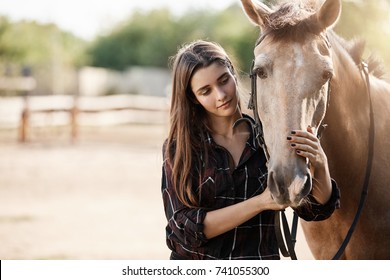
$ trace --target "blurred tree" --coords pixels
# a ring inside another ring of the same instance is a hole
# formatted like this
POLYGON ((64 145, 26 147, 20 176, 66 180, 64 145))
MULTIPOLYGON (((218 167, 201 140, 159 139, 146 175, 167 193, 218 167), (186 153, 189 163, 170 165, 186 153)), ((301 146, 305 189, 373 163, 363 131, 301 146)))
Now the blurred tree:
POLYGON ((111 34, 97 38, 90 48, 88 52, 91 58, 91 65, 96 66, 105 67, 120 70, 124 69, 131 65, 143 65, 166 66, 166 58, 171 54, 172 48, 179 42, 175 25, 172 16, 168 10, 164 9, 162 10, 155 10, 148 13, 143 13, 137 12, 127 21, 120 24, 111 34))
POLYGON ((179 46, 197 39, 204 39, 216 41, 223 45, 236 59, 241 66, 243 61, 250 61, 252 57, 251 49, 258 35, 258 30, 249 24, 240 6, 235 5, 222 12, 195 10, 176 19, 166 8, 145 13, 137 12, 126 22, 117 27, 111 34, 97 38, 89 50, 92 65, 96 66, 122 70, 132 65, 167 67, 169 57, 175 54, 179 46))
POLYGON ((8 18, 1 16, 0 19, 0 64, 4 67, 6 67, 16 61, 22 57, 24 53, 19 47, 20 46, 15 46, 8 40, 8 36, 12 28, 12 24, 9 22, 8 18))
POLYGON ((0 17, 0 53, 1 63, 7 62, 15 64, 37 66, 51 63, 54 56, 59 55, 62 63, 69 65, 81 65, 85 63, 84 51, 86 44, 84 41, 76 37, 70 33, 61 31, 55 24, 40 24, 34 21, 22 21, 14 23, 9 22, 6 17, 0 17))

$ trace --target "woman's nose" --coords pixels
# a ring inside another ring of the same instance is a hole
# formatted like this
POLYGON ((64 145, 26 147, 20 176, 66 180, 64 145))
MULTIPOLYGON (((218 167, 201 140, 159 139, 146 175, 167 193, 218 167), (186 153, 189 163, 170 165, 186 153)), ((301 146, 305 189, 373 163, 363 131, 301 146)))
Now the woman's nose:
POLYGON ((224 100, 226 98, 226 94, 224 90, 220 87, 218 87, 216 88, 217 96, 218 100, 224 100))

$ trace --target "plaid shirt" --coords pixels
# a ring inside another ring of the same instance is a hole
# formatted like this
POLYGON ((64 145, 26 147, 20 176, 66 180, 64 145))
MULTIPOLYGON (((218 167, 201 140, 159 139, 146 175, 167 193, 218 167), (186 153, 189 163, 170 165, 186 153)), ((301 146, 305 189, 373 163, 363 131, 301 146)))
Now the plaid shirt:
MULTIPOLYGON (((208 162, 204 163, 203 177, 200 184, 202 188, 199 208, 189 208, 183 205, 177 197, 171 179, 171 169, 164 158, 162 174, 162 193, 166 217, 168 222, 166 229, 166 236, 167 246, 172 250, 171 259, 280 259, 274 225, 274 211, 264 211, 232 230, 208 240, 203 233, 203 223, 206 212, 235 204, 262 193, 266 187, 267 177, 266 159, 262 149, 258 146, 252 128, 252 132, 247 142, 239 163, 236 168, 232 168, 232 157, 226 149, 216 144, 210 135, 206 140, 211 148, 208 162)), ((339 205, 339 191, 334 181, 332 180, 333 189, 331 198, 326 205, 320 205, 311 197, 312 204, 305 208, 294 209, 302 219, 309 220, 322 220, 328 218, 339 205)), ((253 120, 248 116, 243 117, 249 122, 253 129, 253 120)), ((194 186, 198 186, 199 182, 195 182, 194 186)))

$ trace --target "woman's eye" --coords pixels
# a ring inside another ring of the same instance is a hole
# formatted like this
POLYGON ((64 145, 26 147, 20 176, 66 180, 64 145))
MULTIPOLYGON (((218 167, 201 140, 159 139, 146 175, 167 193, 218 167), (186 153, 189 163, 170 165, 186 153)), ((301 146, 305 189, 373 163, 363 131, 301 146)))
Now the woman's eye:
POLYGON ((221 84, 225 84, 229 81, 229 77, 223 77, 225 78, 221 79, 220 83, 221 81, 221 84))
POLYGON ((209 89, 205 89, 201 91, 200 94, 203 95, 207 95, 209 93, 209 89))
POLYGON ((267 73, 265 69, 265 68, 260 67, 262 68, 257 68, 256 71, 257 76, 261 79, 266 79, 267 77, 267 73))

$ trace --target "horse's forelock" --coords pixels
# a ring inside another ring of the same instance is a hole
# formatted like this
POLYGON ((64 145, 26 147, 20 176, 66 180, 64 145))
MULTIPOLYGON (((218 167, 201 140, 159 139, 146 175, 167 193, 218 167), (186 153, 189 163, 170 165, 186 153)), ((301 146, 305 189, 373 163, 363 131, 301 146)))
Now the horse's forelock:
POLYGON ((309 5, 309 1, 304 3, 301 1, 291 1, 283 3, 275 9, 274 8, 274 12, 269 15, 269 21, 268 23, 271 28, 276 30, 281 29, 287 26, 294 26, 301 22, 315 12, 312 5, 309 5))
POLYGON ((262 33, 272 35, 274 40, 285 39, 291 39, 297 41, 301 41, 305 36, 305 34, 312 33, 318 33, 321 31, 316 23, 310 19, 315 12, 317 7, 317 1, 290 1, 273 8, 274 12, 270 14, 265 28, 262 33))

